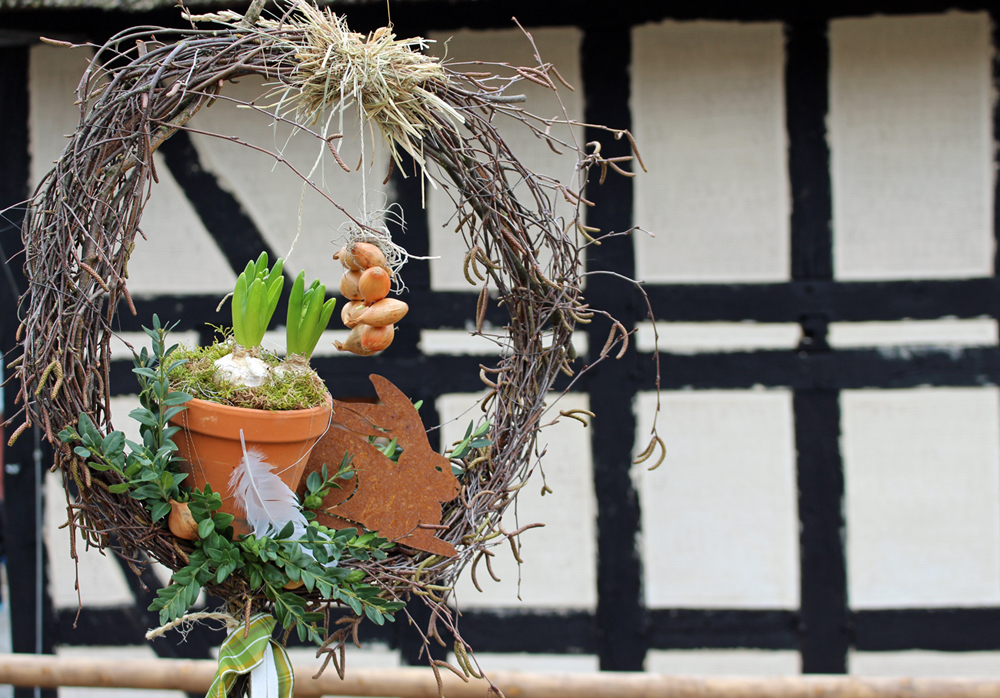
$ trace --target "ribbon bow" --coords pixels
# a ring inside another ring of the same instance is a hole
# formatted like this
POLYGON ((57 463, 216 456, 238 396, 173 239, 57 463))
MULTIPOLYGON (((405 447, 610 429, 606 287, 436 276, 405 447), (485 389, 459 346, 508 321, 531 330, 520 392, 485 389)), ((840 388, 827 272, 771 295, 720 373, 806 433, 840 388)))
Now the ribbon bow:
POLYGON ((239 675, 250 673, 250 697, 255 698, 293 698, 294 676, 289 658, 284 648, 270 637, 277 620, 268 614, 260 613, 250 618, 248 634, 244 638, 245 626, 241 625, 228 634, 220 649, 218 670, 205 698, 225 698, 239 675))

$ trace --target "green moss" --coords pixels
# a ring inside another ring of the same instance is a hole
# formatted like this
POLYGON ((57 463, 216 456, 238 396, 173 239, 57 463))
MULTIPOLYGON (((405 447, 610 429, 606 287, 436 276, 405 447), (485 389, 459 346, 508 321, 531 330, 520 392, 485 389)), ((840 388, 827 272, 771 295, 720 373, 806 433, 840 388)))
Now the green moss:
POLYGON ((204 347, 188 348, 181 345, 171 358, 188 360, 170 373, 171 388, 184 391, 200 399, 237 407, 278 411, 310 408, 322 404, 327 393, 324 385, 315 372, 302 363, 284 363, 274 354, 258 349, 247 352, 271 366, 285 368, 258 387, 252 388, 236 385, 225 379, 217 379, 214 361, 232 352, 233 346, 232 342, 223 342, 204 347))

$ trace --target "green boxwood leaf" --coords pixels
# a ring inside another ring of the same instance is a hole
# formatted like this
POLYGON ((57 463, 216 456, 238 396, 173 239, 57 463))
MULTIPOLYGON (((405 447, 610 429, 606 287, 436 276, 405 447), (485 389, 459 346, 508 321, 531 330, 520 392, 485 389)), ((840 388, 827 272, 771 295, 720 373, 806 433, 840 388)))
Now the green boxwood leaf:
MULTIPOLYGON (((198 530, 199 538, 205 539, 215 531, 215 524, 212 518, 204 518, 198 525, 198 530)), ((211 548, 209 554, 214 551, 211 548)))
POLYGON ((151 518, 154 523, 158 521, 168 514, 171 508, 169 502, 160 501, 153 505, 151 512, 151 518))

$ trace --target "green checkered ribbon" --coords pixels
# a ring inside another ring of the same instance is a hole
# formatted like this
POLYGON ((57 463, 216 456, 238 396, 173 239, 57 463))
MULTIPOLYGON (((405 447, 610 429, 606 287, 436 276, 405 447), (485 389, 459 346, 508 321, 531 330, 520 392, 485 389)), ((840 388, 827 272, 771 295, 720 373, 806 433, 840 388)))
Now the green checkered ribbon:
POLYGON ((270 637, 276 623, 272 616, 262 613, 250 618, 248 634, 244 637, 246 626, 242 624, 231 632, 221 646, 217 673, 205 698, 226 698, 238 676, 250 672, 250 698, 293 698, 294 676, 291 664, 285 649, 270 637))

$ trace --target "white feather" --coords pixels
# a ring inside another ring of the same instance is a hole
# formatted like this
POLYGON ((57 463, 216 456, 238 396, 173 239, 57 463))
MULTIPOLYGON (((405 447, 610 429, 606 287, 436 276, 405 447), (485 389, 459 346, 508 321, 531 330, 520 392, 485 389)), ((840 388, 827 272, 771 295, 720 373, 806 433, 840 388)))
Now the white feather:
POLYGON ((294 492, 273 471, 261 452, 253 448, 247 450, 242 429, 240 433, 244 457, 230 478, 229 489, 238 507, 245 512, 247 522, 256 537, 265 536, 270 528, 279 531, 290 521, 295 523, 295 528, 303 530, 307 526, 307 521, 299 508, 299 504, 294 492))

